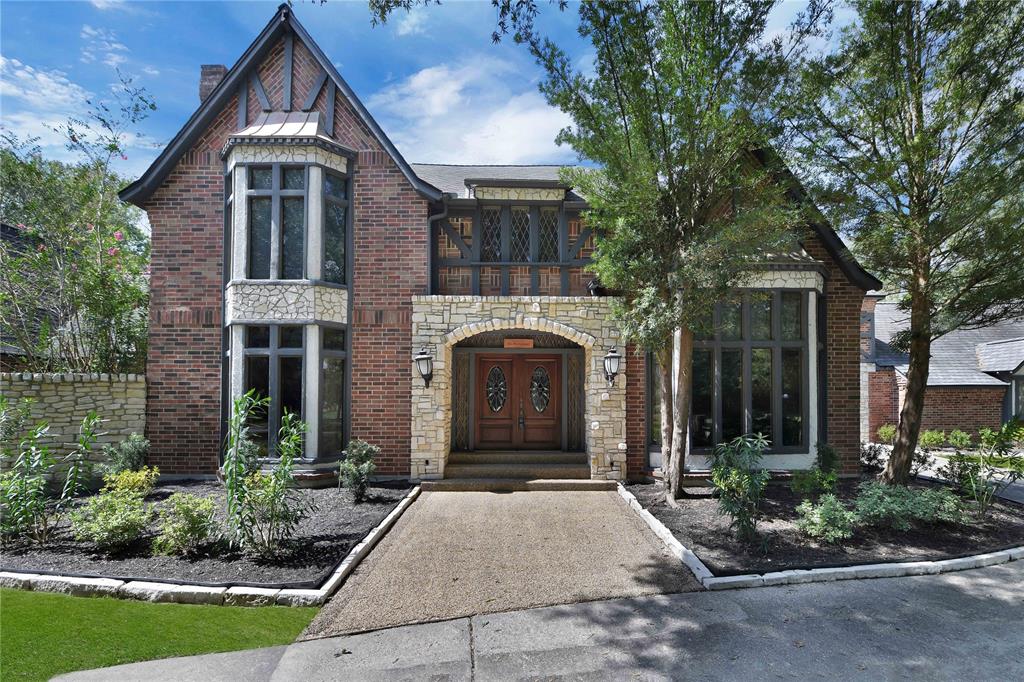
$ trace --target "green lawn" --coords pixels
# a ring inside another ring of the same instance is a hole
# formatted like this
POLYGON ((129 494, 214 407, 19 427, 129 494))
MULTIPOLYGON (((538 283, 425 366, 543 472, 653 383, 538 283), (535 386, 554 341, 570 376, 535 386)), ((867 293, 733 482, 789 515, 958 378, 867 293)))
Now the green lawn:
POLYGON ((80 598, 50 593, 2 589, 0 593, 0 680, 44 680, 61 673, 167 657, 227 651, 291 643, 316 614, 317 608, 269 607, 232 607, 150 603, 108 598, 80 598))

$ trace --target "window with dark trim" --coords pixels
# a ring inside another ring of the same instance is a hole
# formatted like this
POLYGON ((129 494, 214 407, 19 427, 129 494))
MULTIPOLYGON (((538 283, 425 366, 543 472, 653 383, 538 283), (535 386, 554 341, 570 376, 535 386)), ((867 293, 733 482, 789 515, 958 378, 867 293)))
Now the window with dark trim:
POLYGON ((306 201, 308 180, 306 167, 281 164, 271 164, 263 166, 251 166, 247 168, 248 232, 248 248, 247 277, 253 279, 303 279, 305 274, 306 201))
MULTIPOLYGON (((691 447, 698 452, 706 452, 715 445, 744 434, 761 433, 771 442, 771 453, 806 452, 808 447, 809 381, 807 325, 807 293, 799 290, 750 290, 735 301, 716 305, 712 334, 696 338, 693 353, 693 380, 691 414, 691 447)), ((657 385, 657 372, 652 359, 648 362, 652 367, 647 384, 650 444, 660 444, 660 396, 657 385)))
POLYGON ((319 438, 318 458, 340 456, 346 445, 345 423, 346 403, 346 391, 347 331, 344 327, 321 326, 321 348, 319 438))
POLYGON ((270 456, 275 452, 277 436, 282 417, 286 410, 303 417, 303 393, 304 327, 299 325, 247 325, 244 329, 244 391, 254 390, 259 397, 269 397, 269 405, 252 416, 248 425, 251 439, 258 445, 263 456, 270 456))
POLYGON ((322 279, 327 282, 338 284, 346 284, 346 251, 348 208, 348 179, 337 173, 325 171, 324 176, 323 234, 322 279))

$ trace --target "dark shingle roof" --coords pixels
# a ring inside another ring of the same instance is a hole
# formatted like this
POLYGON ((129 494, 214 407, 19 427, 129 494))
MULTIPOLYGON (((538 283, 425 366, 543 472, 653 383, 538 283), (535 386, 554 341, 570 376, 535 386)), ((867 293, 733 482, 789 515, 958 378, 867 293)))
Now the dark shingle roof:
MULTIPOLYGON (((1003 322, 994 326, 982 329, 955 330, 932 342, 928 386, 971 385, 1006 385, 1002 382, 984 371, 1004 371, 999 369, 990 369, 981 359, 983 353, 1009 355, 1016 351, 1017 365, 1024 361, 1024 319, 1003 322), (1008 344, 995 351, 983 351, 979 349, 1015 339, 1017 344, 1008 344)), ((897 351, 890 344, 895 334, 909 327, 909 313, 899 309, 896 303, 879 302, 875 309, 876 364, 884 366, 892 366, 903 372, 907 370, 908 355, 897 351)))
POLYGON ((976 349, 979 365, 982 370, 988 372, 1012 372, 1024 363, 1024 338, 1005 339, 979 344, 976 349))
POLYGON ((559 171, 566 166, 558 165, 465 165, 413 163, 410 165, 419 178, 447 194, 453 194, 460 198, 469 197, 466 179, 483 179, 511 181, 535 180, 547 182, 559 181, 559 171))

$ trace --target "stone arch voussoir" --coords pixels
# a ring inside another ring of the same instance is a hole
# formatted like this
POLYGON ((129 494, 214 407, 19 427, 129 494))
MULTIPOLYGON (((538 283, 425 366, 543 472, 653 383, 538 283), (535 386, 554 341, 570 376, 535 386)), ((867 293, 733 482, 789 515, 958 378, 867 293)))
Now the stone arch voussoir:
POLYGON ((487 331, 493 331, 519 329, 552 333, 565 338, 587 349, 592 349, 596 342, 595 338, 591 335, 559 322, 541 317, 519 316, 515 319, 495 319, 465 324, 446 334, 443 338, 444 345, 450 347, 462 340, 487 331))

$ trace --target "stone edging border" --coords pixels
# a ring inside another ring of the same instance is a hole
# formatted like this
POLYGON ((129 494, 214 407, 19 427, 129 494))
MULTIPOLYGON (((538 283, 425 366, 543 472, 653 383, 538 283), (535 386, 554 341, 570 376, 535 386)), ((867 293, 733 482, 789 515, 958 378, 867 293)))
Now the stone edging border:
POLYGON ((0 587, 37 591, 56 592, 77 596, 101 596, 159 602, 241 606, 319 606, 332 596, 360 562, 375 546, 419 495, 421 486, 416 486, 401 500, 399 504, 348 553, 325 582, 317 589, 264 588, 241 586, 210 587, 169 582, 125 581, 107 578, 90 578, 71 576, 45 575, 7 571, 0 572, 0 587))
POLYGON ((692 551, 680 543, 666 526, 640 504, 636 497, 620 484, 617 488, 619 494, 677 558, 687 566, 705 589, 718 590, 856 579, 883 578, 945 573, 984 567, 1024 559, 1024 546, 971 556, 944 560, 870 564, 839 567, 787 570, 767 573, 716 577, 692 551))

